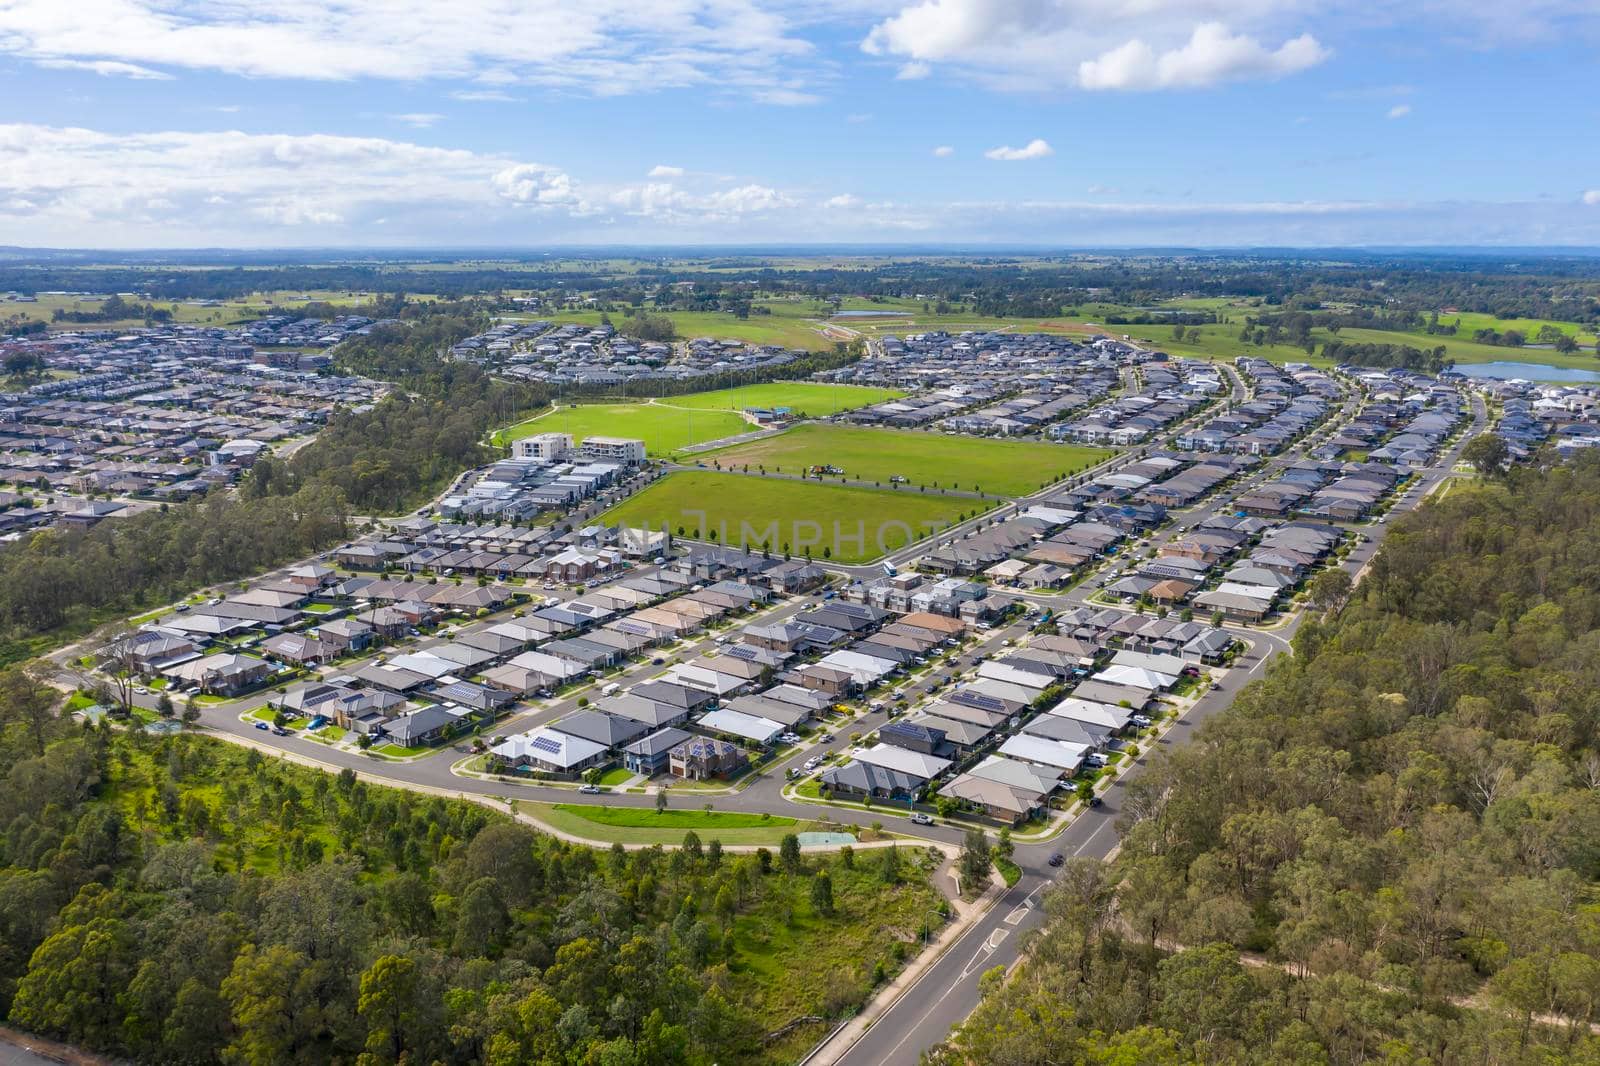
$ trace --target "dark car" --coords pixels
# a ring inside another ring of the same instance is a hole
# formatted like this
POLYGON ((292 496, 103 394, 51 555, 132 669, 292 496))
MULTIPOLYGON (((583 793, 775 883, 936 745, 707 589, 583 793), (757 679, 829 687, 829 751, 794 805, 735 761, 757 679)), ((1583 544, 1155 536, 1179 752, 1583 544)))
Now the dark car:
POLYGON ((1104 801, 1102 797, 1098 795, 1093 795, 1089 801, 1089 806, 1092 808, 1098 808, 1102 806, 1104 801))
POLYGON ((1064 863, 1064 857, 1060 852, 1050 854, 1048 864, 1052 867, 1061 867, 1064 863))

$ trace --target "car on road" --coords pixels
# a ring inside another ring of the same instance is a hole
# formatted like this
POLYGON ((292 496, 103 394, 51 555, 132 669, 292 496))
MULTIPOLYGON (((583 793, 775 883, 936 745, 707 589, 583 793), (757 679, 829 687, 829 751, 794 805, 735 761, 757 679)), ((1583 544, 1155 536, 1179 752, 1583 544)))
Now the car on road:
POLYGON ((833 743, 833 734, 824 733, 819 739, 819 743, 824 745, 833 743))
POLYGON ((1092 795, 1088 802, 1090 808, 1098 808, 1102 806, 1104 801, 1102 797, 1098 795, 1092 795))
POLYGON ((1212 682, 1210 686, 1210 691, 1219 691, 1223 688, 1220 682, 1212 682))
POLYGON ((580 794, 593 795, 600 794, 602 790, 599 786, 592 784, 586 784, 581 786, 578 790, 580 794))
POLYGON ((289 735, 289 731, 280 727, 273 727, 272 730, 273 734, 280 737, 286 737, 289 735))
POLYGON ((930 826, 934 824, 934 819, 926 813, 920 812, 915 812, 910 815, 910 821, 916 825, 930 826))
POLYGON ((266 721, 258 721, 254 726, 255 729, 264 731, 272 728, 266 721))
POLYGON ((651 665, 660 666, 665 664, 665 658, 657 656, 651 660, 651 665))
POLYGON ((1057 852, 1049 855, 1048 864, 1052 867, 1059 867, 1063 865, 1065 860, 1061 853, 1057 852))

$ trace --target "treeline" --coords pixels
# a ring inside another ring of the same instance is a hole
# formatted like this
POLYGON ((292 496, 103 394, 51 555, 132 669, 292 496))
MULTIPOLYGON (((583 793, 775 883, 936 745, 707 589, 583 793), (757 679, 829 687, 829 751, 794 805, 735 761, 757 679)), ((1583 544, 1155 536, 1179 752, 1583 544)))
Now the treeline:
POLYGON ((142 319, 147 325, 167 323, 172 319, 172 310, 165 308, 158 308, 151 304, 125 300, 121 295, 113 294, 94 309, 82 308, 76 309, 56 308, 52 315, 52 321, 59 323, 93 323, 119 321, 130 319, 142 319))
POLYGON ((1434 374, 1453 366, 1454 362, 1442 345, 1427 349, 1403 344, 1346 342, 1335 337, 1323 342, 1322 356, 1337 363, 1348 363, 1369 367, 1409 369, 1434 374))
POLYGON ((348 505, 343 495, 325 483, 310 483, 292 494, 250 499, 213 498, 100 522, 87 530, 50 528, 32 532, 0 551, 0 662, 26 656, 30 639, 55 631, 77 632, 87 629, 109 614, 127 614, 172 600, 197 588, 257 572, 326 547, 348 536, 348 505))
MULTIPOLYGON (((766 1039, 792 1020, 834 1018, 855 1009, 917 929, 896 930, 874 915, 929 911, 934 902, 914 851, 892 849, 820 859, 802 856, 792 835, 778 851, 736 855, 689 835, 682 850, 597 851, 557 841, 472 804, 368 785, 347 770, 332 776, 194 735, 158 739, 39 716, 26 679, 14 670, 0 674, 0 786, 0 1014, 12 1025, 136 1061, 162 1064, 433 1063, 448 1066, 593 1063, 632 1066, 786 1061, 796 1044, 766 1039), (835 925, 861 929, 843 954, 816 951, 835 925)), ((825 1023, 798 1032, 802 1045, 825 1023)))
POLYGON ((1600 456, 1463 488, 1399 521, 1352 600, 1335 616, 1306 622, 1290 655, 1128 789, 1121 851, 1112 865, 1071 864, 1045 900, 1048 920, 1015 978, 991 994, 935 1062, 994 1063, 1084 1062, 1317 1064, 1357 1062, 1543 1064, 1600 1060, 1600 917, 1594 906, 1600 851, 1600 456))

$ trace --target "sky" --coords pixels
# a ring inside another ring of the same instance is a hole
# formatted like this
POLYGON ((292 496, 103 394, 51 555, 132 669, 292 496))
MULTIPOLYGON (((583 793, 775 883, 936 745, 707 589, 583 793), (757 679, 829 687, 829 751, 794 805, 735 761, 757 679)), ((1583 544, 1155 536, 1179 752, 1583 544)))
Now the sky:
POLYGON ((651 0, 0 0, 0 244, 42 247, 510 247, 592 244, 954 243, 1056 246, 1600 245, 1600 2, 1592 0, 651 0))

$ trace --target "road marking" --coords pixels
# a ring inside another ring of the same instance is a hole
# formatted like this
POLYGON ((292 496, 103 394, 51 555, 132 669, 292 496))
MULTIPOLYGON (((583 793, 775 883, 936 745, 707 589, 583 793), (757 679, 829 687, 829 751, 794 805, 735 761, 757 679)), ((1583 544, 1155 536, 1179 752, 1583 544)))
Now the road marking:
POLYGON ((1028 903, 1024 902, 1012 910, 1004 919, 1005 924, 1013 926, 1021 922, 1031 909, 1028 903))

